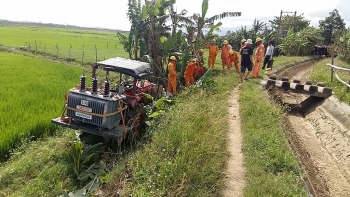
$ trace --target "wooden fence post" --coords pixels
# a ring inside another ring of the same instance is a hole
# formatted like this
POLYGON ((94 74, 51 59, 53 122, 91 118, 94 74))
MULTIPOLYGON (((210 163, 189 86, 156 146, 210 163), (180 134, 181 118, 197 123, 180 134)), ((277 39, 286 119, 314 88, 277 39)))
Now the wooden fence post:
POLYGON ((46 45, 45 43, 44 52, 44 58, 46 54, 46 45))
POLYGON ((37 54, 37 43, 35 39, 35 49, 36 47, 35 51, 37 54))
POLYGON ((68 61, 71 61, 71 53, 72 45, 70 43, 69 53, 69 57, 68 61))
POLYGON ((57 43, 56 42, 56 48, 57 50, 56 55, 57 60, 58 58, 59 48, 57 43))
MULTIPOLYGON (((335 68, 331 67, 331 82, 333 82, 334 70, 334 69, 335 68)), ((334 64, 334 54, 332 54, 332 63, 331 61, 332 67, 334 64)))
POLYGON ((96 57, 96 63, 98 58, 97 53, 97 48, 95 44, 95 57, 96 55, 95 59, 96 57))
POLYGON ((82 57, 82 65, 84 65, 84 52, 83 50, 82 57))

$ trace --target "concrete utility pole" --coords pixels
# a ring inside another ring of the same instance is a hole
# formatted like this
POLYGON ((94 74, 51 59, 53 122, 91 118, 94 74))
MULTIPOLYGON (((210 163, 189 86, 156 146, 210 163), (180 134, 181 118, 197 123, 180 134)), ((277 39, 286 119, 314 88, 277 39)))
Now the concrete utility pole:
POLYGON ((296 28, 296 17, 297 11, 293 12, 285 12, 282 10, 281 9, 280 16, 280 23, 278 27, 278 35, 280 35, 281 31, 280 33, 281 29, 282 15, 285 14, 294 14, 294 18, 293 23, 284 24, 287 25, 293 25, 293 29, 294 31, 298 30, 296 28))

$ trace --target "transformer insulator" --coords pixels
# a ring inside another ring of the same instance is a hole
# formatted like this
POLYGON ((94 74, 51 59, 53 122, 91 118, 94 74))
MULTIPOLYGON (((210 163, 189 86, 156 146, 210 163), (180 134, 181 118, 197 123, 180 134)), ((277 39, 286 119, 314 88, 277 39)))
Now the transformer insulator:
POLYGON ((80 81, 80 92, 85 92, 86 88, 86 76, 82 75, 84 76, 81 76, 80 81))
POLYGON ((105 81, 104 92, 104 97, 108 97, 110 92, 110 85, 109 81, 105 81))
POLYGON ((97 94, 98 85, 98 81, 95 77, 92 81, 92 94, 97 94))

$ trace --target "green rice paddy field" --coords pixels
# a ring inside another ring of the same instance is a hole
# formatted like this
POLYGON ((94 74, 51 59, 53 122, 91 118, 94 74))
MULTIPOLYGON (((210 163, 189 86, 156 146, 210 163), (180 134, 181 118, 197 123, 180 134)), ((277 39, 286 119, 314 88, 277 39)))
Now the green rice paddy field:
POLYGON ((14 143, 26 136, 32 136, 39 137, 52 132, 57 128, 51 122, 52 118, 60 116, 64 101, 64 93, 70 88, 79 83, 79 78, 81 74, 82 70, 78 68, 68 66, 63 64, 51 62, 21 55, 0 52, 0 71, 1 75, 0 80, 0 90, 1 94, 0 105, 0 155, 4 155, 13 147, 14 143))
POLYGON ((76 29, 55 28, 34 26, 12 25, 0 25, 0 45, 18 47, 25 45, 33 51, 44 52, 53 55, 57 54, 56 43, 58 47, 58 56, 64 58, 68 58, 69 56, 77 61, 81 61, 84 52, 84 62, 95 62, 96 60, 95 44, 97 49, 97 59, 100 60, 107 59, 111 57, 119 56, 127 58, 128 54, 124 50, 122 45, 120 44, 115 32, 109 31, 100 31, 76 29))

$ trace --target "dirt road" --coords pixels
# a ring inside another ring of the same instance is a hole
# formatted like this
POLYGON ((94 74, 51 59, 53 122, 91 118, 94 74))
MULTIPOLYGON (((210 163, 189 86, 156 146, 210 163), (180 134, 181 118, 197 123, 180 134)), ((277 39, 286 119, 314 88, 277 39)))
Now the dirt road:
MULTIPOLYGON (((308 188, 314 196, 350 196, 350 119, 348 115, 350 111, 344 104, 340 104, 334 97, 332 97, 307 108, 304 113, 294 112, 287 115, 284 127, 289 138, 293 148, 301 161, 303 169, 307 175, 308 188)), ((309 64, 299 65, 277 74, 278 79, 284 76, 288 76, 291 80, 298 79, 304 82, 308 79, 313 67, 313 63, 309 64)))
POLYGON ((226 174, 225 179, 226 185, 226 189, 223 193, 223 196, 230 197, 239 197, 243 196, 243 190, 245 186, 245 178, 244 173, 245 175, 244 159, 242 149, 242 136, 240 120, 239 107, 239 88, 235 87, 233 91, 231 92, 229 102, 229 123, 228 140, 227 145, 229 153, 230 154, 226 169, 226 174))

